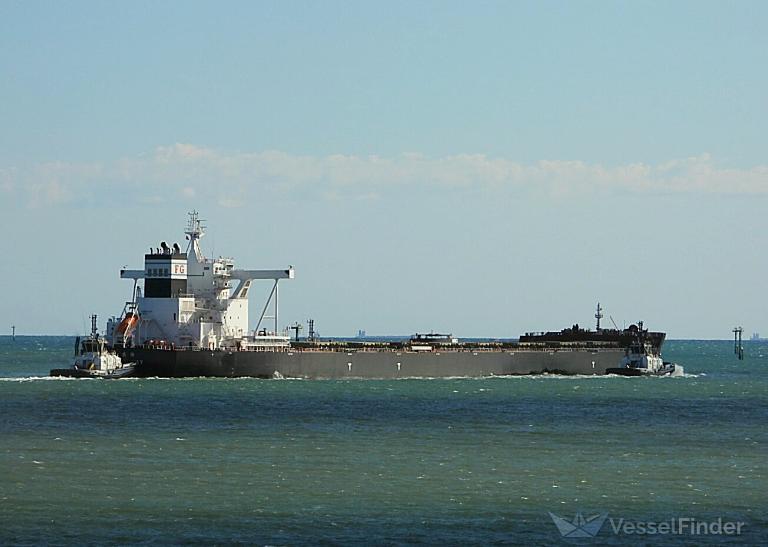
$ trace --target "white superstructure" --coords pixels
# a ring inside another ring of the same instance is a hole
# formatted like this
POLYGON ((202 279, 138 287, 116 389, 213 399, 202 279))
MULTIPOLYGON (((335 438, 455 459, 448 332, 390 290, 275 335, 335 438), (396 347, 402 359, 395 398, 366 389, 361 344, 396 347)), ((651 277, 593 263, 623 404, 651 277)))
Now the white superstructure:
POLYGON ((72 366, 73 370, 86 372, 93 377, 106 376, 123 374, 127 375, 133 370, 133 364, 124 364, 119 356, 109 349, 105 340, 93 334, 92 336, 79 341, 79 347, 72 366))
POLYGON ((649 373, 655 373, 661 371, 664 367, 664 363, 661 357, 654 352, 650 344, 646 342, 643 343, 639 341, 634 343, 626 350, 625 355, 621 361, 619 366, 628 368, 639 369, 649 373))
POLYGON ((154 345, 180 348, 233 349, 252 349, 262 342, 288 346, 289 336, 278 332, 278 282, 282 279, 294 279, 294 270, 290 266, 284 270, 236 270, 232 259, 221 257, 214 259, 204 257, 200 247, 205 228, 196 211, 189 214, 189 221, 185 232, 189 243, 184 254, 176 243, 170 248, 165 242, 145 255, 145 266, 143 270, 120 270, 121 278, 134 280, 133 298, 120 318, 112 318, 108 323, 107 335, 115 345, 154 345), (248 295, 253 280, 272 280, 274 285, 254 332, 249 332, 248 295), (263 328, 256 336, 271 302, 274 301, 274 330, 268 333, 263 328), (136 284, 143 279, 143 292, 136 284))

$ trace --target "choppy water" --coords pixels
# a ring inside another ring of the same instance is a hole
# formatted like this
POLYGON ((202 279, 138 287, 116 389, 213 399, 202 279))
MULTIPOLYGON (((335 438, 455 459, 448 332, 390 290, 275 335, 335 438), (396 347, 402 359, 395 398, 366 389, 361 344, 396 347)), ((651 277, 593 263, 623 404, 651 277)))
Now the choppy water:
POLYGON ((529 377, 484 379, 369 381, 291 381, 244 379, 126 380, 122 381, 42 379, 50 368, 69 365, 73 340, 69 338, 0 338, 0 543, 81 543, 432 544, 548 544, 563 541, 548 512, 572 519, 577 512, 633 522, 659 522, 677 518, 744 522, 741 536, 643 535, 615 534, 607 520, 596 538, 577 543, 765 544, 768 540, 768 343, 746 343, 746 361, 736 361, 730 342, 668 341, 665 357, 686 365, 686 378, 529 377))

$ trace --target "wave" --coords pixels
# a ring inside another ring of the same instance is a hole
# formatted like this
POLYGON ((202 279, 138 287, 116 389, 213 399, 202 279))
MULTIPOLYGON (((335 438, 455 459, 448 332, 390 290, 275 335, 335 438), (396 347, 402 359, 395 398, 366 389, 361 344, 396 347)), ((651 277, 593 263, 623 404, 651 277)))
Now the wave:
POLYGON ((26 377, 0 377, 0 382, 19 382, 42 381, 65 381, 88 380, 93 380, 99 378, 79 378, 59 376, 28 376, 26 377))
MULTIPOLYGON (((457 380, 562 380, 594 380, 617 379, 632 380, 639 377, 630 377, 616 374, 596 375, 569 375, 547 374, 513 374, 509 375, 496 375, 469 377, 461 376, 435 377, 419 377, 407 376, 395 378, 368 378, 350 377, 313 379, 317 381, 410 381, 418 380, 423 381, 446 380, 450 381, 457 380)), ((150 381, 194 381, 198 380, 233 381, 262 381, 266 379, 246 376, 228 378, 206 377, 205 376, 174 378, 154 376, 139 378, 135 377, 121 378, 116 379, 125 382, 150 381)), ((79 378, 60 376, 26 376, 24 377, 0 377, 0 382, 60 381, 99 380, 103 378, 79 378)), ((649 376, 643 378, 692 378, 707 377, 706 373, 685 373, 673 376, 649 376)), ((267 380, 274 381, 305 381, 309 379, 298 377, 275 377, 267 380)))

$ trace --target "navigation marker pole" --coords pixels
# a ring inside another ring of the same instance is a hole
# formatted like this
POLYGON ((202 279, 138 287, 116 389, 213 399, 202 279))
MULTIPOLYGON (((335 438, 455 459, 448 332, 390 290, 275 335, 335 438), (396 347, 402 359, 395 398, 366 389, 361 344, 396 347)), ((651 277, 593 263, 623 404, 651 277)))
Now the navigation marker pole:
POLYGON ((744 359, 744 349, 742 343, 742 339, 743 327, 737 327, 733 329, 734 337, 734 352, 738 357, 739 361, 744 359))
POLYGON ((16 328, 14 324, 12 327, 12 340, 15 341, 15 330, 16 328))

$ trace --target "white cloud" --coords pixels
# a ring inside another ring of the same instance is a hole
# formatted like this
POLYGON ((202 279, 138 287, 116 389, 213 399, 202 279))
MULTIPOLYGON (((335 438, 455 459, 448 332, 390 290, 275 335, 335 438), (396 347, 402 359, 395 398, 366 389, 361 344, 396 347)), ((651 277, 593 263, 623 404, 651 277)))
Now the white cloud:
POLYGON ((246 205, 246 201, 236 198, 227 197, 221 198, 218 201, 219 206, 226 208, 237 208, 242 207, 246 205))
POLYGON ((679 193, 768 194, 768 166, 760 165, 747 168, 721 168, 709 154, 652 164, 636 163, 614 166, 579 161, 545 160, 530 164, 478 154, 460 154, 434 158, 412 153, 392 157, 347 155, 303 156, 272 150, 257 152, 231 152, 182 143, 157 148, 153 153, 107 163, 45 163, 26 170, 11 167, 0 170, 0 190, 9 195, 24 196, 28 205, 51 205, 76 200, 94 201, 100 195, 113 199, 127 188, 145 202, 158 202, 180 196, 186 199, 211 199, 226 207, 242 206, 254 192, 288 195, 293 192, 310 193, 330 199, 375 199, 419 187, 458 191, 479 190, 485 193, 532 192, 555 197, 612 193, 659 194, 679 193))

